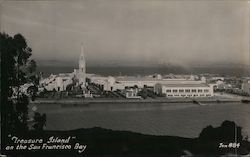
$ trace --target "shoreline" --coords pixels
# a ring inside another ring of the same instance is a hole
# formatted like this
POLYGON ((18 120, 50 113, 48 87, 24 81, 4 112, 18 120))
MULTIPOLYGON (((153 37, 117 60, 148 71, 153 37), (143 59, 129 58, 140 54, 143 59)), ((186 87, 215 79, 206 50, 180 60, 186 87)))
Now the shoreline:
MULTIPOLYGON (((32 104, 67 104, 78 105, 83 104, 81 105, 100 103, 104 103, 102 104, 109 103, 194 103, 198 104, 203 103, 242 103, 241 99, 237 99, 219 98, 172 98, 152 99, 100 99, 82 99, 78 98, 62 99, 49 99, 39 98, 34 101, 29 102, 32 104)), ((250 100, 250 97, 249 99, 246 100, 250 100)))

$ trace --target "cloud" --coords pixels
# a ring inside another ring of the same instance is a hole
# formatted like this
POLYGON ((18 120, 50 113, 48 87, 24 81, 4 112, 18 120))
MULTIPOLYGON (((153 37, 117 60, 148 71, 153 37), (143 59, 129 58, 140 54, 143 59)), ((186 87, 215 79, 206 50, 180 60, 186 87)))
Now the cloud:
POLYGON ((137 64, 142 65, 146 62, 152 64, 171 62, 187 64, 197 62, 229 62, 246 64, 249 63, 249 7, 246 6, 247 1, 177 1, 157 1, 147 0, 143 1, 139 0, 130 1, 112 0, 100 1, 94 0, 68 2, 64 1, 38 1, 4 2, 1 13, 2 29, 7 32, 13 34, 19 32, 25 36, 33 49, 33 53, 35 58, 44 60, 48 59, 77 62, 80 51, 80 44, 83 40, 87 61, 91 64, 127 64, 137 64))

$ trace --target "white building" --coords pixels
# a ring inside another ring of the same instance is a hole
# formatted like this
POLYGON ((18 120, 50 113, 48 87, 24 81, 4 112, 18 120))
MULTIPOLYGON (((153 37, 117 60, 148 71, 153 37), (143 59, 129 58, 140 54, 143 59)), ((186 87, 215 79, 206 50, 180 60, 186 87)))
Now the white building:
POLYGON ((247 93, 250 94, 250 78, 243 80, 242 86, 242 90, 247 93))
POLYGON ((221 80, 219 81, 224 81, 224 77, 212 77, 211 80, 215 80, 216 81, 221 80))
MULTIPOLYGON (((116 80, 116 84, 114 85, 122 86, 118 84, 122 84, 124 87, 132 87, 137 86, 139 88, 143 88, 145 86, 149 87, 154 88, 155 85, 159 83, 162 84, 177 84, 182 83, 182 84, 186 83, 191 84, 189 83, 197 84, 204 83, 204 80, 196 80, 180 78, 167 78, 167 79, 160 77, 155 77, 157 78, 151 77, 117 77, 116 80)), ((114 89, 116 88, 115 86, 114 89)))
POLYGON ((213 96, 213 87, 207 84, 206 83, 206 79, 207 78, 203 77, 199 80, 194 79, 194 77, 184 78, 167 78, 167 79, 160 76, 154 77, 110 77, 92 76, 90 79, 92 83, 98 84, 103 86, 103 90, 108 91, 113 91, 120 90, 127 91, 128 95, 128 96, 136 92, 132 91, 133 90, 128 91, 127 89, 131 89, 135 87, 139 88, 144 88, 145 86, 149 88, 152 88, 156 93, 161 94, 166 94, 167 97, 208 97, 213 96))
POLYGON ((84 53, 83 46, 83 44, 81 44, 81 51, 79 59, 79 69, 74 69, 74 72, 70 73, 66 73, 55 75, 51 75, 47 78, 44 79, 40 81, 40 86, 45 88, 46 90, 50 91, 54 90, 59 91, 65 91, 68 85, 73 83, 73 79, 74 79, 78 80, 77 85, 80 85, 84 91, 86 84, 86 65, 84 53))
POLYGON ((125 89, 125 92, 124 90, 126 98, 137 98, 137 99, 142 97, 140 96, 138 96, 139 89, 137 88, 127 88, 129 89, 125 89))
POLYGON ((187 84, 183 84, 179 83, 181 84, 159 84, 155 85, 155 89, 154 89, 157 94, 165 94, 167 98, 168 97, 210 97, 214 96, 213 91, 213 87, 203 83, 201 84, 195 84, 191 83, 187 84))
POLYGON ((64 73, 66 74, 51 75, 47 78, 40 81, 40 86, 44 87, 47 91, 51 91, 55 90, 58 91, 62 91, 66 90, 66 88, 69 84, 73 83, 73 80, 72 79, 74 75, 72 74, 74 73, 64 73))

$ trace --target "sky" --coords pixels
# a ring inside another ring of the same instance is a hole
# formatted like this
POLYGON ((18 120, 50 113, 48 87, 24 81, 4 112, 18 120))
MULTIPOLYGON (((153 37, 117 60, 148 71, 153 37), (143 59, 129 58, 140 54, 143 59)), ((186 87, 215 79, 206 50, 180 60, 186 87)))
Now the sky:
POLYGON ((72 64, 77 63, 80 53, 81 42, 84 42, 84 51, 88 65, 98 65, 102 66, 109 65, 142 66, 176 64, 180 65, 199 64, 215 64, 220 63, 249 64, 249 16, 250 2, 246 0, 179 0, 175 1, 171 0, 108 0, 56 1, 2 1, 0 11, 0 27, 1 31, 13 35, 20 32, 26 39, 33 52, 33 58, 41 63, 54 64, 58 62, 65 64, 72 64))

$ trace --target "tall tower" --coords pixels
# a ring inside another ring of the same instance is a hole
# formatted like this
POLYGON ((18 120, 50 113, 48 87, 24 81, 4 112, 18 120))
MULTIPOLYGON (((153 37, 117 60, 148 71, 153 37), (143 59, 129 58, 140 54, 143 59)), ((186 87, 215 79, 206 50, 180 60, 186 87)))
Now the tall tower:
POLYGON ((78 77, 79 81, 79 84, 81 84, 81 87, 85 87, 86 75, 86 65, 84 53, 83 43, 81 43, 81 52, 79 60, 79 73, 78 77))

